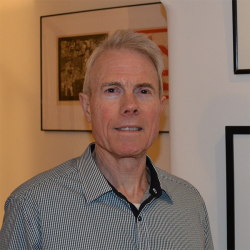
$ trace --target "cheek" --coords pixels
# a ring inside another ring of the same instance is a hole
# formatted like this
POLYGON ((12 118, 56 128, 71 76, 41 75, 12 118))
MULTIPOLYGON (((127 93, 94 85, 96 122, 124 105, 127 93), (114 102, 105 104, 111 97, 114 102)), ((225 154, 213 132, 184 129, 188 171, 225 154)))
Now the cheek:
POLYGON ((94 124, 98 124, 99 129, 105 129, 112 120, 114 118, 115 114, 113 107, 115 105, 108 105, 103 103, 99 103, 94 106, 92 110, 92 114, 94 114, 92 121, 92 125, 94 124))
POLYGON ((152 108, 148 108, 147 112, 146 113, 148 122, 151 123, 152 126, 157 125, 159 122, 161 111, 160 113, 160 108, 155 108, 158 106, 152 106, 152 108))
POLYGON ((110 129, 112 129, 112 120, 114 117, 114 115, 111 109, 102 105, 100 106, 96 106, 96 110, 94 112, 94 119, 92 119, 92 132, 95 139, 96 143, 103 144, 104 142, 104 144, 108 141, 110 129))

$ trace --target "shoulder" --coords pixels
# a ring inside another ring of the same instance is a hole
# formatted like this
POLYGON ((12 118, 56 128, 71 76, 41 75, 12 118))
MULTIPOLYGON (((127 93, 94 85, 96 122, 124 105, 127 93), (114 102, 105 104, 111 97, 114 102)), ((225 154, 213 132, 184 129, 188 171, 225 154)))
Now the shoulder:
MULTIPOLYGON (((167 196, 171 199, 170 203, 173 210, 175 214, 177 214, 183 218, 186 218, 186 222, 190 223, 194 226, 195 225, 196 229, 200 228, 204 231, 199 231, 200 232, 204 232, 205 240, 205 249, 213 249, 213 245, 210 228, 208 215, 205 203, 202 197, 197 189, 191 184, 187 181, 183 179, 168 173, 158 168, 156 168, 159 180, 161 184, 162 189, 166 192, 167 196)), ((181 222, 185 224, 184 220, 181 222)), ((187 226, 190 228, 190 225, 187 226)))
POLYGON ((156 168, 157 174, 162 187, 164 188, 165 186, 165 190, 172 198, 177 197, 181 197, 186 196, 186 198, 193 198, 202 203, 204 203, 203 199, 199 192, 192 184, 185 180, 174 175, 170 174, 165 171, 158 168, 156 168))
POLYGON ((73 173, 77 171, 77 159, 79 158, 75 158, 65 162, 60 165, 49 170, 41 173, 35 176, 22 184, 13 191, 9 198, 16 198, 21 199, 23 198, 36 189, 42 186, 46 187, 44 188, 49 188, 57 180, 73 173))

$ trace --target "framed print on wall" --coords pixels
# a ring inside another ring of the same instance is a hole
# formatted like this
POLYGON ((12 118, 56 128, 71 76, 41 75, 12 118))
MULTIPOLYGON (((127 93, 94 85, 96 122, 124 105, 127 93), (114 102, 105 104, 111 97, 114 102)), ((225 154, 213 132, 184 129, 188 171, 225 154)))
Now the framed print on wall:
POLYGON ((226 168, 227 202, 227 250, 236 250, 249 249, 250 243, 250 213, 249 209, 250 203, 250 126, 226 126, 226 168))
POLYGON ((250 74, 250 13, 250 1, 246 0, 232 0, 233 16, 233 36, 234 58, 234 73, 237 74, 250 74))
POLYGON ((91 125, 86 121, 78 99, 78 94, 82 90, 84 79, 86 62, 93 51, 101 41, 118 29, 130 29, 136 32, 144 33, 158 45, 161 50, 164 64, 163 79, 164 95, 168 98, 160 122, 160 132, 169 132, 168 73, 168 55, 167 32, 167 19, 164 6, 159 2, 158 3, 144 4, 92 10, 44 16, 40 17, 41 33, 41 129, 45 131, 91 131, 91 125))

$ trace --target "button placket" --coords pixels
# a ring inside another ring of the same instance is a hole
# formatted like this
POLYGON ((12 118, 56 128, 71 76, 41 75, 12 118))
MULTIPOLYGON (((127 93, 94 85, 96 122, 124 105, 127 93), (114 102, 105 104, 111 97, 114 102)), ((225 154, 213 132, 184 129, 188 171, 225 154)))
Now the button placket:
POLYGON ((144 219, 142 215, 139 215, 137 218, 137 234, 138 240, 137 238, 138 245, 138 249, 142 250, 146 250, 150 249, 149 245, 150 245, 148 240, 149 238, 147 226, 145 223, 144 219))

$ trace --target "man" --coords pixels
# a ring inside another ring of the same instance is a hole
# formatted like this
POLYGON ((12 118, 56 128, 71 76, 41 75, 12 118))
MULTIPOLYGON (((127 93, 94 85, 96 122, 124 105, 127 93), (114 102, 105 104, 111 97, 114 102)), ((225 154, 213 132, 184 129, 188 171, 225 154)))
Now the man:
POLYGON ((134 33, 130 31, 117 31, 95 50, 88 62, 83 92, 80 96, 80 102, 88 122, 92 123, 93 136, 96 142, 90 145, 81 157, 69 161, 51 170, 39 175, 17 188, 8 199, 5 206, 6 211, 3 226, 0 237, 0 249, 7 249, 127 249, 155 249, 159 250, 173 249, 178 250, 213 249, 213 246, 205 204, 198 192, 192 185, 157 168, 146 154, 148 149, 156 139, 159 129, 159 118, 164 106, 165 98, 162 94, 162 86, 161 73, 163 69, 160 52, 157 46, 143 35, 134 33))

